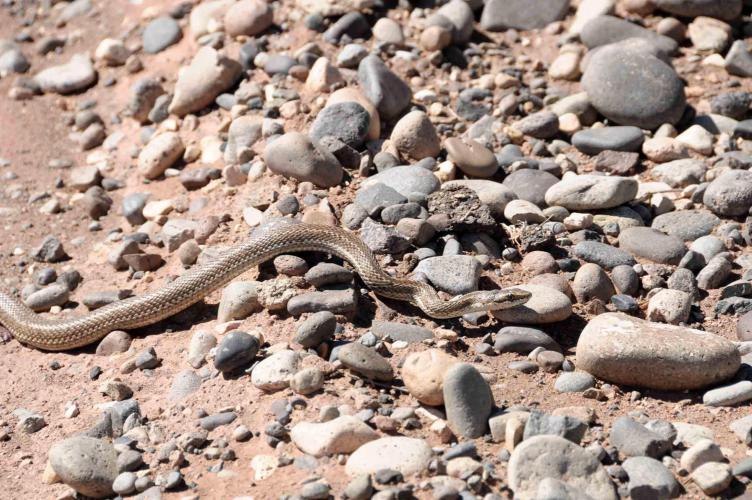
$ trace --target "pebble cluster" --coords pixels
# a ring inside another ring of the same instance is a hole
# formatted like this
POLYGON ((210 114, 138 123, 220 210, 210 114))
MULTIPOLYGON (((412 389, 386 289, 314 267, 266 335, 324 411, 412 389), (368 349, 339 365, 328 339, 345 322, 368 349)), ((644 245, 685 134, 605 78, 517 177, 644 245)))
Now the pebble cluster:
MULTIPOLYGON (((120 3, 91 0, 31 3, 6 0, 0 13, 0 84, 7 102, 42 109, 70 130, 67 152, 36 168, 57 172, 54 185, 35 184, 11 152, 0 151, 0 223, 10 234, 1 245, 3 284, 35 312, 63 318, 153 290, 191 267, 211 261, 229 245, 291 223, 337 225, 358 233, 388 273, 427 282, 446 296, 514 285, 533 294, 526 305, 434 323, 407 305, 371 295, 346 263, 321 255, 280 255, 210 298, 219 308, 191 308, 153 333, 113 331, 90 352, 45 355, 39 381, 66 400, 56 414, 43 396, 0 400, 0 451, 14 457, 0 463, 24 469, 12 482, 23 498, 128 498, 433 499, 659 499, 743 494, 752 477, 752 252, 752 98, 749 6, 741 0, 474 0, 380 2, 369 0, 217 0, 140 4, 110 34, 95 25, 120 3), (70 213, 86 218, 87 235, 71 237, 62 223, 70 213), (49 235, 27 246, 22 233, 37 224, 46 227, 49 235), (33 451, 35 443, 46 443, 44 457, 33 451)), ((32 355, 0 331, 0 358, 32 355)))

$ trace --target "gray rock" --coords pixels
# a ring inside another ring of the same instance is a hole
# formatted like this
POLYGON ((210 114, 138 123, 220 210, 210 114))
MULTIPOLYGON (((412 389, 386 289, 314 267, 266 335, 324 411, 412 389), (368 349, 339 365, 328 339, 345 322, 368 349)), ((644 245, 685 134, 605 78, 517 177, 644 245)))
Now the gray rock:
POLYGON ((509 326, 501 329, 496 335, 494 345, 494 350, 499 353, 508 352, 513 352, 525 355, 538 348, 542 348, 546 350, 561 352, 561 346, 552 338, 542 331, 537 329, 517 326, 509 326))
POLYGON ((565 416, 551 415, 537 410, 531 412, 526 423, 523 438, 525 440, 541 435, 553 435, 564 438, 574 443, 579 444, 588 428, 587 423, 570 416, 565 416))
POLYGON ((470 39, 474 29, 474 16, 471 7, 468 2, 452 0, 441 7, 432 15, 427 18, 425 26, 440 26, 448 29, 451 33, 453 43, 459 45, 465 45, 470 39))
POLYGON ((580 151, 589 155, 596 155, 601 152, 607 150, 612 151, 639 152, 644 140, 644 136, 641 129, 637 127, 625 126, 615 126, 611 127, 595 128, 578 131, 572 137, 572 144, 580 151))
POLYGON ((430 171, 424 168, 414 165, 392 167, 380 173, 365 180, 361 186, 363 188, 371 186, 377 183, 381 183, 393 189, 406 198, 415 193, 426 195, 430 194, 440 188, 440 182, 436 176, 430 171))
POLYGON ((690 210, 682 210, 662 214, 656 217, 652 222, 651 227, 670 235, 676 236, 685 241, 692 241, 709 234, 721 223, 720 219, 711 213, 706 211, 690 210))
POLYGON ((606 269, 613 269, 619 266, 632 266, 636 263, 633 257, 625 251, 601 242, 589 240, 585 240, 574 246, 574 254, 581 259, 587 262, 594 263, 606 269))
POLYGON ((340 183, 343 175, 343 169, 334 155, 328 151, 316 145, 306 136, 298 132, 293 132, 283 135, 267 145, 263 155, 267 165, 272 172, 285 176, 292 177, 302 181, 309 181, 321 187, 330 187, 340 183))
POLYGON ((536 500, 595 500, 591 496, 586 494, 581 490, 572 486, 561 480, 550 478, 546 478, 541 481, 535 496, 536 500))
POLYGON ((738 18, 742 11, 743 0, 654 0, 654 3, 659 9, 677 16, 693 18, 700 16, 712 17, 727 21, 732 21, 738 18))
POLYGON ((678 45, 676 41, 666 36, 659 35, 655 32, 615 16, 603 15, 594 18, 583 27, 580 37, 584 44, 590 49, 631 39, 639 38, 648 42, 662 52, 669 55, 677 51, 678 45))
POLYGON ((687 250, 682 240, 675 236, 671 236, 652 228, 640 227, 631 227, 622 231, 619 236, 619 244, 621 248, 637 256, 662 264, 678 264, 681 259, 687 250))
POLYGON ((562 393, 575 392, 582 392, 590 388, 595 386, 595 380, 593 376, 585 372, 562 372, 557 378, 554 385, 555 390, 562 393))
POLYGON ((632 457, 625 460, 622 466, 629 476, 629 482, 627 486, 630 497, 636 500, 645 500, 668 499, 679 495, 680 490, 680 486, 668 468, 661 462, 653 458, 641 456, 642 457, 632 457))
POLYGON ((181 28, 175 19, 169 16, 161 16, 150 21, 144 29, 142 37, 142 45, 143 49, 146 53, 155 54, 178 42, 182 36, 181 28))
POLYGON ((340 347, 337 351, 337 356, 344 366, 355 372, 360 374, 365 377, 380 381, 391 381, 395 375, 389 362, 376 351, 358 342, 351 342, 340 347))
POLYGON ((461 255, 454 255, 428 258, 420 261, 414 272, 424 274, 435 288, 453 295, 458 295, 477 290, 482 267, 478 259, 471 256, 461 255))
POLYGON ((32 293, 24 299, 24 304, 35 312, 49 311, 54 306, 63 306, 68 302, 70 295, 70 290, 66 286, 58 284, 53 284, 32 293))
POLYGON ((546 203, 551 206, 558 205, 571 210, 596 210, 613 208, 633 200, 637 194, 638 184, 634 179, 614 176, 584 175, 572 175, 565 177, 546 191, 545 198, 546 203))
POLYGON ((725 58, 725 70, 731 75, 746 77, 752 76, 752 55, 745 40, 736 40, 731 46, 725 58))
POLYGON ((525 304, 507 309, 493 311, 492 315, 502 321, 515 324, 542 324, 558 322, 567 319, 572 313, 572 303, 567 295, 555 289, 546 286, 529 284, 515 287, 531 292, 532 296, 525 304))
POLYGON ((214 102, 216 97, 234 85, 241 74, 242 68, 239 62, 222 55, 216 50, 208 46, 200 48, 187 68, 180 72, 175 86, 174 95, 169 107, 169 112, 182 117, 189 113, 197 112, 214 102))
POLYGON ((182 370, 176 374, 170 387, 168 394, 168 399, 172 401, 178 401, 183 399, 195 392, 201 387, 202 380, 194 371, 187 369, 186 370, 182 370))
POLYGON ((703 161, 689 158, 676 160, 660 164, 654 167, 651 171, 654 177, 659 181, 667 183, 670 187, 682 188, 692 184, 699 184, 704 180, 707 169, 703 161))
POLYGON ((555 21, 563 19, 567 12, 570 4, 569 0, 535 0, 528 2, 521 0, 489 0, 484 7, 480 22, 483 29, 490 31, 503 31, 510 28, 526 30, 542 28, 555 21))
POLYGON ((328 340, 334 335, 337 324, 334 314, 328 311, 323 311, 313 314, 307 318, 304 322, 299 325, 294 341, 306 348, 315 347, 328 340))
POLYGON ((347 284, 351 282, 353 277, 353 272, 337 264, 331 263, 319 263, 307 271, 304 276, 305 280, 313 286, 319 288, 323 286, 335 284, 347 284))
POLYGON ((610 443, 618 449, 620 453, 628 457, 643 456, 647 456, 653 458, 660 458, 671 450, 672 444, 672 440, 648 429, 644 426, 631 418, 625 416, 617 419, 613 425, 609 437, 610 443))
POLYGON ((709 391, 703 395, 703 403, 707 406, 734 406, 752 399, 752 381, 744 380, 728 385, 719 387, 709 391))
POLYGON ((394 341, 403 341, 409 343, 418 343, 433 338, 433 333, 429 329, 419 326, 393 322, 375 322, 371 329, 374 335, 382 339, 388 337, 394 341))
POLYGON ((328 311, 334 314, 340 314, 349 315, 355 311, 358 303, 358 297, 356 292, 353 288, 347 287, 331 290, 303 293, 291 298, 287 304, 287 312, 295 317, 305 313, 313 313, 323 311, 328 311))
POLYGON ((217 348, 214 363, 215 368, 222 372, 228 373, 250 364, 258 352, 260 345, 258 338, 245 332, 235 330, 226 335, 220 342, 217 348))
POLYGON ((391 71, 378 56, 370 55, 362 60, 358 67, 358 80, 364 94, 377 108, 380 116, 386 120, 391 120, 399 116, 409 106, 412 95, 410 88, 401 78, 391 71))
POLYGON ((615 293, 614 287, 609 277, 601 267, 596 264, 588 263, 579 268, 572 284, 572 289, 579 303, 584 303, 597 298, 606 304, 615 293))
POLYGON ((492 392, 488 384, 478 371, 472 365, 464 363, 457 363, 450 367, 444 375, 443 384, 443 393, 448 425, 456 435, 468 438, 476 438, 481 436, 487 431, 489 418, 494 404, 492 392))
POLYGON ((362 225, 361 232, 361 238, 371 251, 378 254, 399 254, 405 252, 409 247, 411 242, 397 232, 395 228, 383 225, 367 218, 362 225))
POLYGON ((746 215, 752 205, 752 172, 744 170, 730 170, 722 173, 712 181, 705 191, 703 197, 703 203, 715 213, 722 216, 735 216, 746 215))
POLYGON ((548 172, 540 170, 528 169, 521 169, 511 173, 504 179, 503 184, 515 194, 517 198, 531 202, 540 207, 546 207, 545 195, 549 188, 558 183, 560 179, 548 172))
POLYGON ((556 136, 559 131, 559 123, 558 116, 554 113, 548 110, 544 110, 529 115, 513 124, 512 127, 521 133, 535 138, 544 139, 550 139, 556 136))
POLYGON ((535 499, 541 482, 547 478, 559 479, 576 488, 595 499, 606 500, 616 500, 618 496, 608 474, 595 455, 566 439, 551 435, 543 435, 526 439, 515 448, 509 461, 507 478, 516 498, 527 500, 535 499))
POLYGON ((706 266, 697 274, 697 284, 700 289, 705 290, 709 290, 718 288, 728 281, 732 271, 732 264, 724 255, 718 255, 710 260, 706 266))
POLYGON ((116 452, 112 445, 105 441, 89 437, 77 436, 58 442, 51 447, 49 454, 49 460, 53 470, 60 477, 61 481, 74 489, 80 494, 95 498, 103 498, 111 496, 113 482, 118 474, 116 462, 117 458, 116 452))
MULTIPOLYGON (((582 77, 581 84, 588 94, 591 104, 602 114, 614 122, 623 125, 630 125, 648 129, 654 129, 664 123, 676 124, 682 116, 686 105, 683 83, 672 67, 653 55, 634 50, 628 50, 616 45, 602 47, 593 55, 582 77)), ((586 27, 590 26, 595 21, 591 21, 586 27)))
POLYGON ((355 203, 366 210, 367 214, 373 217, 377 217, 385 207, 406 203, 408 198, 386 184, 379 183, 375 183, 370 185, 363 187, 356 192, 355 203))
POLYGON ((334 136, 346 144, 354 148, 360 147, 367 136, 370 124, 370 115, 364 107, 355 102, 342 102, 327 106, 317 114, 316 118, 312 124, 309 133, 310 137, 316 142, 320 141, 326 136, 334 136))

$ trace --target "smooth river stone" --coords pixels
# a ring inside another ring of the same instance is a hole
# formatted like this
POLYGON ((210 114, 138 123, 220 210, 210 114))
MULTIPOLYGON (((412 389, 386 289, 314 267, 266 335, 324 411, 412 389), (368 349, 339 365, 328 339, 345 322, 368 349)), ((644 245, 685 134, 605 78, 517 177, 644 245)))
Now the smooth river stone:
POLYGON ((372 186, 377 183, 381 183, 393 189, 402 195, 408 197, 412 194, 419 194, 428 195, 440 188, 441 184, 439 180, 431 171, 419 166, 411 165, 406 165, 390 168, 367 179, 361 185, 361 189, 372 186))
POLYGON ((580 151, 589 155, 595 155, 605 150, 632 152, 639 152, 644 140, 643 132, 640 128, 629 126, 616 126, 612 127, 608 127, 588 129, 577 132, 572 136, 572 144, 580 151))
POLYGON ((633 200, 638 190, 638 182, 634 179, 625 177, 590 175, 571 175, 565 177, 559 182, 548 189, 545 195, 545 201, 550 206, 560 205, 570 210, 597 210, 613 208, 633 200))
POLYGON ((674 265, 678 264, 686 252, 686 248, 683 242, 679 237, 666 234, 653 228, 643 227, 632 227, 624 230, 620 233, 619 240, 619 247, 627 251, 636 256, 644 258, 654 262, 674 265))
POLYGON ((498 164, 495 155, 489 149, 477 142, 471 139, 465 139, 453 137, 445 140, 444 145, 447 151, 448 158, 458 166, 465 174, 476 177, 490 177, 494 175, 498 169, 498 164))
POLYGON ((566 320, 572 313, 572 303, 568 296, 555 289, 541 285, 526 284, 515 287, 532 293, 532 297, 524 304, 512 308, 492 311, 494 317, 506 323, 517 324, 545 324, 566 320))
POLYGON ((718 335, 685 327, 650 322, 620 313, 604 313, 592 319, 580 334, 576 350, 576 366, 607 382, 651 389, 676 391, 698 389, 727 380, 737 372, 741 363, 740 355, 733 343, 718 335))

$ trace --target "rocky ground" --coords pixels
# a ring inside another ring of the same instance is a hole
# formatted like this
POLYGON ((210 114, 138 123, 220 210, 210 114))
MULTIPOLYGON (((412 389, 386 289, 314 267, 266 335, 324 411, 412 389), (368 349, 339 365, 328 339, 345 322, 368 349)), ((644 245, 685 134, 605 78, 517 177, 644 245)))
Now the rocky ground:
POLYGON ((0 10, 0 274, 3 289, 49 319, 71 317, 157 289, 250 237, 299 222, 340 226, 360 235, 388 273, 429 282, 445 296, 515 286, 532 294, 524 306, 436 321, 409 305, 370 293, 347 263, 322 254, 280 255, 171 319, 131 332, 114 331, 96 344, 66 352, 47 352, 23 345, 0 327, 0 498, 292 498, 572 499, 745 497, 752 471, 752 368, 752 226, 746 221, 752 206, 752 57, 745 38, 752 35, 751 7, 741 0, 478 0, 375 2, 370 0, 46 1, 3 1, 0 10))

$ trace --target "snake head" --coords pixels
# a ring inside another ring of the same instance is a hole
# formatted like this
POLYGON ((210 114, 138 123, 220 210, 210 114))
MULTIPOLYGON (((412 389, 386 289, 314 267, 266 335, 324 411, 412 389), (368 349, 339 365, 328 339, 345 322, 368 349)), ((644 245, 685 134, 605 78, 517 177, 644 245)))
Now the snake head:
POLYGON ((506 309, 518 306, 527 302, 530 298, 532 294, 530 292, 517 288, 510 288, 498 290, 472 292, 455 298, 459 302, 464 302, 465 306, 460 314, 466 314, 472 312, 479 312, 506 309))

